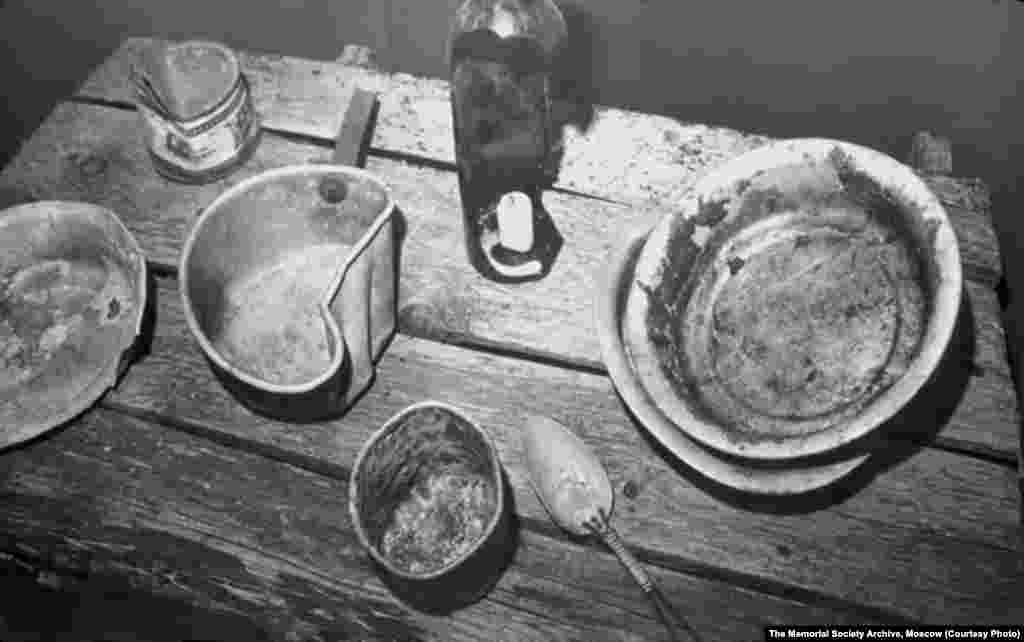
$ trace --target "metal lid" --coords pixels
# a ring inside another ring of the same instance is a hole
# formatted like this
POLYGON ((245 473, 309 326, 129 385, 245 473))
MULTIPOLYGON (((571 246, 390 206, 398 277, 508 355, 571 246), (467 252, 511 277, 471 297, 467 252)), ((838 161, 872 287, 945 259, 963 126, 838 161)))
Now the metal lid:
POLYGON ((143 52, 132 71, 137 85, 142 84, 144 93, 154 110, 177 121, 187 121, 195 119, 211 111, 227 98, 239 80, 240 74, 237 58, 229 48, 219 43, 206 41, 187 41, 181 43, 157 45, 143 52))

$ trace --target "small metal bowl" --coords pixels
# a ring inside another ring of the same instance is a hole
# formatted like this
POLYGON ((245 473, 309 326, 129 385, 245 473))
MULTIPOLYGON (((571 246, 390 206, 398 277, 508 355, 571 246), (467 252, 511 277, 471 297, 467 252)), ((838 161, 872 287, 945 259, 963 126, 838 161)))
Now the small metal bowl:
POLYGON ((857 145, 824 139, 797 139, 766 146, 736 158, 697 181, 676 215, 665 218, 652 232, 635 269, 641 296, 631 297, 625 325, 633 365, 648 394, 668 418, 697 441, 729 455, 762 460, 792 459, 828 452, 861 437, 887 420, 912 399, 936 368, 952 336, 960 306, 962 276, 957 239, 938 199, 910 168, 881 153, 857 145))
POLYGON ((0 448, 31 439, 73 418, 93 404, 124 372, 134 355, 132 349, 141 331, 146 301, 146 263, 136 240, 113 212, 91 204, 61 201, 42 201, 13 206, 0 213, 0 448))
POLYGON ((445 613, 480 599, 496 582, 514 550, 506 499, 507 488, 497 450, 489 434, 457 408, 440 402, 428 401, 414 404, 395 415, 368 439, 356 458, 349 485, 349 509, 359 540, 382 570, 384 580, 398 596, 422 610, 445 613))

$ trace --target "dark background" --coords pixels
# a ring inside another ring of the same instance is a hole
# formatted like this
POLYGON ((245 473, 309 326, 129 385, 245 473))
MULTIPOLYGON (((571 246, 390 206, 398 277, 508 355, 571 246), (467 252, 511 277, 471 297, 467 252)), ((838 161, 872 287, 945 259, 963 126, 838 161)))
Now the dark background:
MULTIPOLYGON (((984 178, 994 190, 995 215, 1008 268, 1012 316, 1024 319, 1024 302, 1024 257, 1016 257, 1024 235, 1023 182, 1018 177, 1024 164, 1024 100, 1017 92, 1024 55, 1024 3, 1012 0, 560 0, 564 10, 585 33, 592 66, 590 74, 597 102, 778 137, 825 136, 871 145, 904 160, 913 132, 924 128, 953 139, 954 175, 984 178)), ((8 95, 0 115, 0 163, 7 159, 60 99, 72 93, 78 83, 128 35, 152 35, 176 38, 199 37, 218 39, 234 47, 321 59, 335 59, 346 43, 369 45, 384 68, 443 77, 447 21, 460 0, 107 0, 98 4, 63 0, 10 0, 0 3, 0 79, 8 95)))

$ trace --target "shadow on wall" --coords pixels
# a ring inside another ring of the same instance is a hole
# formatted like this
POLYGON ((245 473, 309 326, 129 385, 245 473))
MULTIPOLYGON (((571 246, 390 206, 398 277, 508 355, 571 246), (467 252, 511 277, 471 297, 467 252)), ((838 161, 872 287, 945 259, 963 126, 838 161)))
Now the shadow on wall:
POLYGON ((560 6, 566 23, 568 38, 568 46, 559 58, 560 65, 556 72, 556 83, 555 96, 565 104, 574 106, 563 121, 573 124, 582 131, 586 131, 592 123, 595 115, 595 104, 597 100, 597 91, 600 81, 600 74, 594 63, 601 46, 600 41, 596 39, 592 16, 580 5, 562 2, 560 6))

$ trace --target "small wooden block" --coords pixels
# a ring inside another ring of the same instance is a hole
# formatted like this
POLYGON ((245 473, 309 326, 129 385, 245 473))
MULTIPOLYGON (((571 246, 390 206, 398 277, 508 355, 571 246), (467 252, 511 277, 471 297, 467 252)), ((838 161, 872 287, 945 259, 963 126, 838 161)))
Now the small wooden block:
POLYGON ((379 104, 376 93, 358 88, 353 93, 340 129, 336 138, 332 162, 339 164, 361 167, 365 166, 367 150, 370 144, 379 104))

